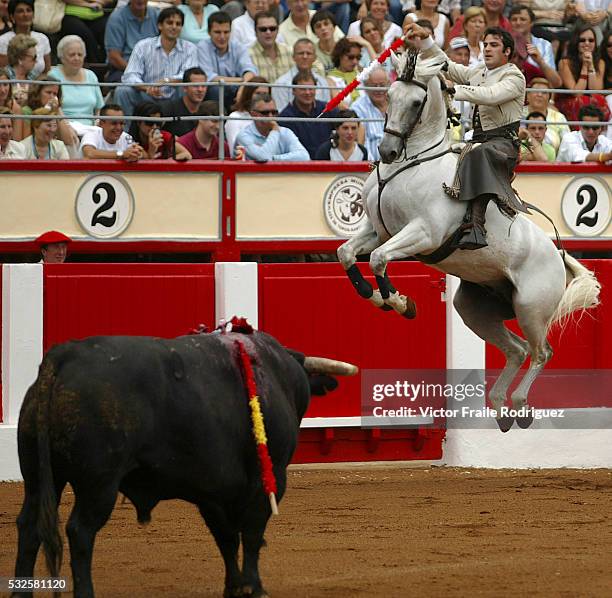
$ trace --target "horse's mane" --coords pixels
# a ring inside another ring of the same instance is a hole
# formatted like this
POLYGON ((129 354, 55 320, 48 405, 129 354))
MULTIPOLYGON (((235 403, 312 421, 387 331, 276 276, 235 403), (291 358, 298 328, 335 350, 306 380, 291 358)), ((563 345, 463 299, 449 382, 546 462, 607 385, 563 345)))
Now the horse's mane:
POLYGON ((413 78, 420 82, 428 84, 431 78, 435 77, 440 80, 444 100, 448 114, 454 113, 453 101, 451 96, 446 91, 445 78, 442 71, 447 63, 441 62, 438 56, 423 58, 419 51, 410 47, 409 49, 398 57, 399 61, 396 70, 398 74, 398 80, 405 81, 411 81, 413 78))

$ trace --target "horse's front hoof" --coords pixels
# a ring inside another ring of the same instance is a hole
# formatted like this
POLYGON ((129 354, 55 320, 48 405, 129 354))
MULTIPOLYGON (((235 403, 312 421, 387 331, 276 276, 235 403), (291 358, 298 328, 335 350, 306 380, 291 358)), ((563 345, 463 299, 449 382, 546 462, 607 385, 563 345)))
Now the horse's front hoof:
POLYGON ((404 317, 408 319, 414 319, 417 314, 417 310, 416 303, 410 298, 406 296, 406 308, 402 315, 404 317))
POLYGON ((514 422, 514 418, 509 416, 506 416, 496 419, 496 421, 501 431, 504 433, 508 432, 511 428, 514 422))

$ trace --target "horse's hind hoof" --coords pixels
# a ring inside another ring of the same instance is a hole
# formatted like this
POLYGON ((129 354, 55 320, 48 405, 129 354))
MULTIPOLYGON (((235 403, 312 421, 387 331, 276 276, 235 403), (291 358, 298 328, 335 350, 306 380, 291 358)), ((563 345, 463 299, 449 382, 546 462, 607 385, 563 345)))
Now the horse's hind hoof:
POLYGON ((501 431, 504 433, 508 432, 511 428, 513 424, 514 420, 514 418, 509 416, 505 416, 500 418, 496 419, 496 421, 501 431))
POLYGON ((518 426, 523 429, 526 429, 530 427, 534 420, 533 410, 531 408, 528 415, 524 417, 516 417, 516 421, 518 426))

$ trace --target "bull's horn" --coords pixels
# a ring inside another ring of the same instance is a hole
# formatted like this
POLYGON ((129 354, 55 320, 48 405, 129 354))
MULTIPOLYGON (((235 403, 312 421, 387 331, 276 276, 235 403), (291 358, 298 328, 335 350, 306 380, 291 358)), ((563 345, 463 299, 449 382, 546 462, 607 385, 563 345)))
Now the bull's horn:
POLYGON ((312 357, 306 356, 304 362, 304 368, 307 372, 315 374, 326 374, 350 376, 357 374, 359 370, 357 366, 349 363, 321 357, 312 357))

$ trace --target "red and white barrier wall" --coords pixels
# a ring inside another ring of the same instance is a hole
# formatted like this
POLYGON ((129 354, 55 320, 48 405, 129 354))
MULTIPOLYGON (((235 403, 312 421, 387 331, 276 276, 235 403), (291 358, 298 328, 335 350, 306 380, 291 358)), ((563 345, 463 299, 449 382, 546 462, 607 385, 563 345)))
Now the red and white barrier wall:
MULTIPOLYGON (((220 320, 243 314, 257 327, 277 337, 283 343, 311 355, 319 354, 357 363, 362 369, 481 369, 498 365, 492 350, 464 326, 450 302, 459 282, 416 262, 391 263, 389 273, 396 286, 416 299, 419 311, 417 319, 409 321, 375 309, 357 297, 338 264, 266 264, 218 262, 214 264, 110 264, 4 265, 2 273, 2 414, 0 428, 0 480, 20 478, 16 446, 16 428, 20 405, 27 388, 34 380, 44 351, 57 342, 99 334, 145 334, 169 337, 184 334, 202 322, 212 327, 220 320)), ((485 467, 612 467, 611 430, 590 430, 512 429, 507 435, 495 430, 433 430, 426 428, 368 430, 360 428, 360 382, 358 377, 341 381, 340 389, 327 397, 314 398, 304 421, 296 462, 424 459, 452 465, 485 467)), ((603 284, 602 307, 575 330, 567 329, 561 339, 553 339, 558 367, 569 367, 580 355, 578 367, 612 368, 612 355, 606 355, 606 341, 612 333, 612 283, 612 261, 598 260, 590 262, 603 284)), ((361 264, 364 274, 368 274, 367 265, 361 264)))

